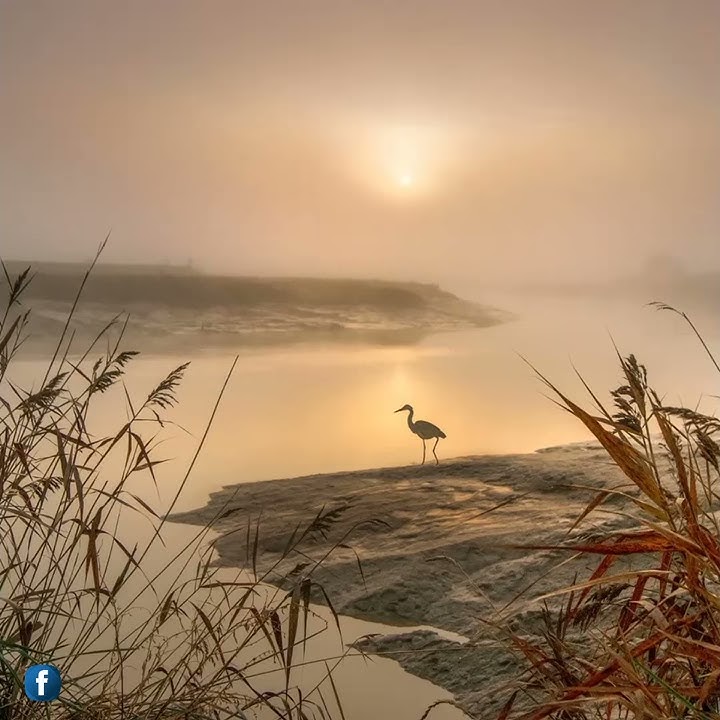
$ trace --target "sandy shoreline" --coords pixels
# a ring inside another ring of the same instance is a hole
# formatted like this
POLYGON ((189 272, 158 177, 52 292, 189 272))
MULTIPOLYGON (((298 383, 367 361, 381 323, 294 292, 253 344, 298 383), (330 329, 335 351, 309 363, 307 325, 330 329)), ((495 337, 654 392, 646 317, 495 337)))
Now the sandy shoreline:
MULTIPOLYGON (((276 580, 300 561, 320 558, 354 526, 372 519, 382 521, 358 526, 347 541, 362 560, 363 582, 353 550, 341 550, 331 555, 316 574, 339 613, 399 627, 398 634, 362 642, 363 649, 397 659, 409 671, 451 691, 464 709, 477 718, 494 717, 509 693, 508 684, 517 671, 514 658, 498 644, 492 625, 503 622, 526 633, 537 629, 541 608, 534 598, 572 582, 574 574, 589 566, 587 559, 566 563, 549 578, 543 576, 569 553, 517 549, 517 544, 548 544, 562 541, 581 511, 598 489, 619 486, 623 479, 600 447, 585 443, 527 454, 469 457, 445 461, 439 466, 411 466, 319 475, 238 485, 213 493, 206 507, 173 516, 173 521, 202 525, 223 513, 227 516, 213 524, 221 536, 215 543, 221 565, 247 566, 246 527, 260 518, 259 570, 269 568, 279 559, 295 526, 308 524, 320 509, 345 508, 325 539, 320 537, 302 547, 308 557, 295 556, 279 565, 276 580), (439 628, 470 638, 463 645, 426 630, 403 633, 400 627, 421 625, 439 628)), ((629 522, 615 499, 572 532, 585 535, 600 523, 626 526, 629 522)))

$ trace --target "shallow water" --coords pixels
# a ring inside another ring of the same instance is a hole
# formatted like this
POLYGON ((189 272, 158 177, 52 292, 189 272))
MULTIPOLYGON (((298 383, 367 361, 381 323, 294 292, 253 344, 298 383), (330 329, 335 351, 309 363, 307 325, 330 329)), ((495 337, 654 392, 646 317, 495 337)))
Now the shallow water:
MULTIPOLYGON (((521 355, 573 397, 583 397, 583 389, 573 370, 573 363, 603 399, 607 390, 621 383, 611 335, 621 352, 634 352, 649 368, 651 378, 668 404, 697 404, 704 392, 716 393, 719 378, 689 329, 675 316, 620 302, 600 305, 590 302, 516 297, 481 298, 519 313, 516 322, 472 332, 437 335, 413 347, 310 346, 242 352, 223 398, 214 425, 176 511, 203 505, 209 493, 225 485, 280 477, 420 462, 422 446, 405 425, 405 417, 392 412, 406 403, 414 404, 418 416, 438 424, 449 437, 438 445, 440 458, 473 454, 519 452, 586 439, 588 435, 576 421, 543 396, 545 390, 521 355)), ((215 354, 194 357, 180 393, 181 403, 169 417, 188 431, 170 426, 161 453, 175 461, 159 468, 159 492, 148 481, 131 488, 159 509, 166 510, 207 420, 233 357, 215 354)), ((429 703, 448 694, 404 672, 392 661, 379 659, 367 666, 356 657, 340 668, 337 677, 348 720, 373 720, 379 717, 415 720, 429 703)), ((168 371, 186 359, 181 351, 175 356, 141 358, 132 363, 126 380, 132 397, 140 400, 168 371)), ((118 426, 117 409, 123 398, 119 388, 101 397, 94 416, 96 432, 118 426)), ((20 385, 41 377, 42 362, 27 360, 15 366, 12 377, 20 385)), ((346 639, 387 629, 350 619, 343 620, 346 639)), ((718 342, 717 330, 708 317, 697 319, 711 345, 718 342)), ((430 715, 431 720, 454 720, 462 715, 456 710, 441 706, 430 715)), ((167 528, 168 536, 180 543, 191 529, 177 525, 167 528)), ((328 638, 314 652, 336 653, 338 639, 328 638)), ((710 410, 716 400, 702 400, 710 410)))
MULTIPOLYGON (((514 323, 471 332, 439 335, 413 347, 312 347, 242 353, 219 409, 214 426, 181 506, 189 509, 203 503, 207 493, 223 485, 307 474, 420 462, 423 444, 406 428, 405 415, 392 412, 406 403, 414 404, 418 416, 438 424, 449 437, 437 445, 440 458, 485 453, 523 452, 588 438, 584 428, 545 397, 546 390, 520 355, 575 399, 587 397, 572 365, 604 399, 621 380, 612 340, 622 352, 634 352, 648 367, 651 380, 668 403, 695 405, 705 393, 716 393, 719 377, 688 328, 675 316, 631 305, 595 307, 590 303, 571 305, 562 300, 527 303, 505 303, 523 314, 514 323)), ((199 438, 232 358, 214 356, 194 358, 181 391, 181 404, 171 416, 199 438)), ((136 363, 129 382, 139 395, 184 358, 147 358, 136 363)), ((172 455, 188 455, 188 438, 178 431, 168 448, 172 455)), ((718 337, 715 325, 701 320, 711 342, 718 337)))

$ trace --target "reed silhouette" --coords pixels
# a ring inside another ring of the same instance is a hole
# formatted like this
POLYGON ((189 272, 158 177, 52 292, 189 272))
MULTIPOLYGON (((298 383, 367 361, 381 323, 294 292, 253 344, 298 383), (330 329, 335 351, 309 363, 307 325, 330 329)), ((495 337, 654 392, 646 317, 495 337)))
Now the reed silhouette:
MULTIPOLYGON (((147 395, 137 397, 125 383, 138 352, 122 348, 125 322, 120 317, 101 330, 89 347, 74 348, 71 311, 38 384, 31 389, 16 385, 12 372, 33 321, 22 302, 33 277, 29 268, 12 276, 2 264, 8 299, 0 316, 0 528, 0 717, 21 719, 100 720, 191 718, 198 720, 235 717, 324 718, 344 715, 330 673, 348 650, 343 647, 312 687, 297 686, 295 667, 304 661, 299 649, 327 626, 314 612, 309 598, 323 591, 313 575, 323 560, 307 568, 305 547, 317 532, 328 532, 335 519, 332 513, 319 514, 290 537, 282 557, 299 559, 282 590, 265 582, 273 567, 261 573, 255 564, 261 526, 247 525, 247 563, 229 579, 213 566, 208 526, 190 534, 184 547, 163 546, 165 524, 187 483, 211 427, 234 364, 228 372, 188 468, 184 472, 169 507, 159 512, 132 489, 133 482, 157 483, 157 445, 170 422, 166 413, 174 407, 187 364, 172 369, 147 395), (24 671, 30 664, 49 662, 58 667, 64 680, 60 699, 51 705, 27 701, 22 690, 24 671), (95 432, 92 409, 101 395, 117 401, 116 427, 107 435, 95 432), (148 525, 147 539, 128 546, 118 529, 148 525), (154 552, 163 559, 158 570, 147 562, 154 552)), ((74 312, 94 263, 82 279, 73 304, 74 312)), ((233 512, 226 506, 213 521, 233 512)))

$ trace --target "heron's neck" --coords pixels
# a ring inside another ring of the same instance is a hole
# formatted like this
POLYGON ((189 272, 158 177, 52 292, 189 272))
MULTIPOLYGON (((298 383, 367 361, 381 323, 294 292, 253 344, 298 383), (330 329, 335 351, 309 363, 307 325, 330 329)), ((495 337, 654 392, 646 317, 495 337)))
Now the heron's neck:
POLYGON ((413 419, 413 415, 414 411, 412 409, 408 411, 407 421, 408 427, 412 430, 414 426, 413 419))

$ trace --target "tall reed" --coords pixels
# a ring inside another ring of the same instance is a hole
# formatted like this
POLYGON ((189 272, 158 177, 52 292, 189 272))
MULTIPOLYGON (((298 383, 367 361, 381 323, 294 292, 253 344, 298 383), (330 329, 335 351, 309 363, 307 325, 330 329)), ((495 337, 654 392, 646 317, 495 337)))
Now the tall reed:
MULTIPOLYGON (((305 644, 323 630, 310 605, 311 594, 318 592, 313 575, 315 568, 298 564, 281 591, 264 583, 272 568, 263 573, 257 568, 258 526, 247 527, 249 565, 231 574, 213 566, 209 527, 193 533, 181 547, 165 546, 166 515, 176 504, 211 426, 232 370, 227 375, 189 468, 185 472, 169 507, 158 511, 136 485, 158 483, 158 450, 188 364, 176 366, 144 396, 136 398, 124 382, 139 353, 123 347, 124 320, 118 317, 80 352, 74 346, 71 317, 81 297, 82 285, 37 387, 23 387, 12 379, 25 339, 32 330, 32 315, 23 307, 23 294, 32 280, 30 269, 12 278, 3 265, 6 299, 0 319, 0 718, 157 718, 287 718, 327 718, 342 711, 328 664, 311 687, 298 687, 297 667, 303 664, 305 644), (59 701, 46 705, 27 701, 22 690, 23 673, 31 663, 50 662, 60 669, 64 685, 59 701), (93 410, 101 398, 113 396, 115 427, 104 434, 95 430, 93 410)), ((296 555, 333 519, 320 515, 291 537, 283 557, 296 555)))
MULTIPOLYGON (((569 553, 598 556, 593 573, 543 599, 563 601, 558 610, 546 613, 546 628, 541 637, 513 634, 510 642, 527 663, 528 673, 500 717, 516 717, 511 710, 519 698, 533 708, 518 715, 533 720, 551 717, 566 720, 625 718, 663 720, 720 718, 720 526, 719 522, 720 420, 690 407, 667 406, 650 384, 646 368, 633 356, 619 357, 624 383, 612 392, 612 407, 606 408, 586 385, 596 409, 589 411, 572 401, 546 378, 542 378, 562 406, 588 428, 626 478, 626 487, 598 492, 577 521, 600 510, 610 497, 622 495, 632 524, 631 529, 598 531, 592 539, 552 546, 569 553)), ((696 334, 715 369, 720 372, 720 366, 688 316, 678 312, 696 334)), ((656 304, 660 309, 679 312, 666 305, 656 304)))

